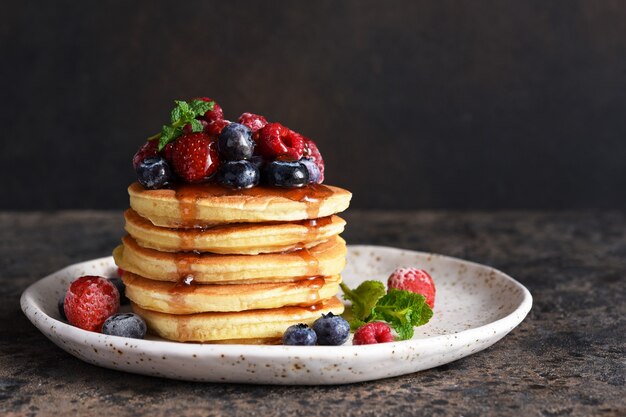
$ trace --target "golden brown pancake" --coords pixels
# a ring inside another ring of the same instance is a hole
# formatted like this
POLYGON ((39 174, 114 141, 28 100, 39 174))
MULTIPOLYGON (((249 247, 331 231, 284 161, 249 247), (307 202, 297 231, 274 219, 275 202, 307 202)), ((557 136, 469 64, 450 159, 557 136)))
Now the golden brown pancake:
POLYGON ((201 313, 185 315, 175 315, 145 310, 133 303, 132 309, 145 320, 151 332, 166 339, 184 342, 225 342, 238 343, 251 342, 256 343, 265 342, 274 343, 280 338, 288 327, 294 324, 302 323, 310 325, 323 314, 331 312, 335 314, 341 314, 345 307, 335 296, 314 306, 308 307, 298 307, 294 306, 263 310, 251 310, 239 312, 223 312, 201 313))
POLYGON ((141 246, 167 252, 191 251, 208 252, 223 254, 242 254, 253 255, 261 253, 281 252, 303 247, 310 248, 344 231, 345 221, 336 215, 318 219, 305 220, 297 222, 241 223, 216 226, 205 229, 177 229, 154 226, 150 221, 142 217, 130 208, 125 213, 125 229, 141 246))
POLYGON ((345 265, 346 251, 345 241, 338 235, 310 249, 303 249, 285 253, 250 255, 229 255, 161 252, 156 250, 142 247, 130 236, 125 236, 122 240, 123 244, 114 249, 113 256, 117 265, 124 270, 154 280, 176 282, 191 275, 196 283, 213 283, 211 284, 293 281, 294 277, 327 276, 338 275, 345 265))
POLYGON ((324 217, 341 212, 348 207, 352 193, 338 187, 316 184, 294 189, 285 189, 259 186, 243 190, 232 190, 213 184, 180 184, 171 189, 146 190, 138 183, 133 183, 128 188, 131 208, 157 226, 180 228, 200 228, 219 224, 278 221, 284 222, 324 217))
POLYGON ((300 279, 293 282, 215 285, 187 283, 174 283, 150 280, 125 271, 122 278, 126 286, 126 296, 136 304, 144 309, 172 314, 186 314, 206 312, 235 311, 275 308, 287 306, 309 306, 334 296, 338 291, 341 280, 340 276, 323 277, 319 276, 300 279))

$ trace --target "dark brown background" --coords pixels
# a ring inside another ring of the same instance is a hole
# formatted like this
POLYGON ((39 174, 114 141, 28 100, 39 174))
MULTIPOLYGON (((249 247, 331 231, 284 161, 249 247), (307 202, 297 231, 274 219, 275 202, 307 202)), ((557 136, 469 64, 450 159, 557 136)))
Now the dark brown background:
POLYGON ((120 208, 128 205, 124 189, 133 176, 129 163, 135 149, 166 120, 173 99, 207 95, 218 100, 231 120, 244 111, 261 113, 317 140, 327 162, 327 181, 354 190, 354 208, 626 208, 626 3, 618 1, 451 2, 445 1, 187 2, 139 1, 66 2, 3 2, 0 34, 0 74, 1 108, 0 174, 3 179, 0 209, 120 208))

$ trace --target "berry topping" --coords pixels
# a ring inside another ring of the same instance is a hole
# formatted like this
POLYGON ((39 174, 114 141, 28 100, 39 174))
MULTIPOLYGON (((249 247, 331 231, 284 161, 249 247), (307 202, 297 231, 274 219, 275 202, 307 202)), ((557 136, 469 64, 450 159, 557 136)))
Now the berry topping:
POLYGON ((120 295, 120 305, 125 305, 129 304, 130 300, 126 297, 125 292, 126 287, 121 278, 120 278, 114 277, 116 278, 108 278, 109 281, 115 285, 120 295))
POLYGON ((241 115, 238 119, 238 122, 246 126, 254 133, 258 131, 268 124, 267 120, 263 116, 250 113, 246 112, 241 115))
POLYGON ((232 161, 226 162, 221 165, 217 175, 217 180, 220 184, 231 188, 238 189, 250 188, 256 186, 259 182, 259 170, 256 165, 249 161, 242 160, 244 161, 232 161))
POLYGON ((66 294, 64 302, 64 311, 69 323, 84 330, 94 331, 99 332, 106 319, 117 312, 119 308, 119 293, 115 285, 105 278, 96 276, 83 276, 72 282, 66 294))
POLYGON ((143 339, 146 335, 147 327, 145 321, 139 316, 133 313, 123 313, 110 316, 104 323, 102 326, 102 334, 139 339, 143 339))
MULTIPOLYGON (((182 132, 185 134, 194 133, 193 125, 190 122, 183 127, 182 132)), ((209 122, 203 119, 199 119, 198 121, 202 127, 203 131, 207 129, 207 127, 209 124, 209 122)))
POLYGON ((158 156, 158 141, 148 141, 142 145, 138 150, 133 157, 133 168, 136 170, 140 163, 147 158, 154 157, 158 156))
POLYGON ((304 138, 304 157, 313 161, 317 166, 319 170, 320 175, 317 181, 310 181, 318 184, 324 182, 324 172, 325 168, 323 159, 316 144, 311 140, 307 138, 304 138))
POLYGON ((218 139, 218 151, 222 160, 231 161, 236 161, 248 159, 252 157, 255 145, 255 143, 252 138, 252 131, 245 125, 237 123, 231 123, 223 128, 218 139))
POLYGON ((200 97, 193 100, 198 100, 206 102, 214 102, 213 110, 208 111, 204 114, 204 118, 209 122, 220 120, 224 118, 223 114, 223 110, 220 105, 211 98, 204 97, 200 97))
POLYGON ((430 275, 425 270, 414 268, 397 268, 390 276, 388 280, 388 288, 391 289, 393 288, 413 292, 424 296, 428 305, 432 308, 434 307, 435 295, 435 285, 430 275))
POLYGON ((381 343, 392 342, 394 339, 390 327, 386 323, 380 322, 371 322, 360 327, 355 333, 353 339, 353 345, 360 345, 381 343))
POLYGON ((258 131, 258 137, 257 141, 259 154, 268 159, 278 159, 292 161, 297 161, 303 156, 304 148, 304 138, 297 133, 292 131, 279 123, 270 123, 258 131))
POLYGON ((330 312, 315 321, 312 327, 317 336, 318 343, 321 345, 341 345, 348 339, 350 332, 350 327, 347 321, 340 316, 337 316, 330 312))
POLYGON ((146 189, 158 189, 164 187, 171 179, 171 170, 169 165, 163 157, 156 156, 147 158, 140 162, 136 169, 138 182, 146 189))
POLYGON ((205 127, 204 132, 214 137, 215 137, 219 136, 224 128, 230 124, 230 122, 226 120, 220 119, 221 120, 217 120, 210 123, 205 127))
POLYGON ((307 345, 305 346, 315 345, 317 341, 317 337, 315 331, 305 324, 300 323, 300 324, 293 325, 287 328, 283 335, 283 339, 282 340, 284 345, 307 345))
POLYGON ((308 182, 308 172, 306 167, 301 162, 272 161, 271 163, 265 165, 262 172, 262 178, 264 183, 272 186, 288 188, 292 188, 305 186, 308 182))
POLYGON ((299 162, 306 167, 309 177, 309 183, 321 183, 321 174, 319 169, 315 162, 310 159, 306 158, 302 158, 299 162))
POLYGON ((191 183, 196 183, 206 181, 217 169, 219 164, 217 148, 214 141, 206 133, 191 133, 193 134, 184 135, 177 139, 173 146, 172 159, 173 166, 175 173, 185 181, 191 183))

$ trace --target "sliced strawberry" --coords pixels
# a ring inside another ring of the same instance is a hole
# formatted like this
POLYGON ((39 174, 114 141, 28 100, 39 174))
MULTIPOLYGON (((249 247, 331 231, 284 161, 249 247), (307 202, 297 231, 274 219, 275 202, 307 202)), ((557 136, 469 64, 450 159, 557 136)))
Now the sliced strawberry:
POLYGON ((191 183, 196 183, 206 181, 218 168, 219 163, 216 143, 210 136, 205 133, 193 133, 181 136, 174 143, 172 153, 172 161, 174 170, 179 177, 185 181, 191 183))
POLYGON ((257 148, 260 155, 267 159, 278 159, 286 161, 297 161, 303 156, 304 148, 304 138, 297 133, 278 123, 269 123, 258 131, 257 148))
POLYGON ((138 165, 145 159, 150 157, 154 157, 158 155, 158 140, 151 140, 153 141, 148 141, 141 146, 137 151, 133 157, 133 169, 137 169, 138 165))

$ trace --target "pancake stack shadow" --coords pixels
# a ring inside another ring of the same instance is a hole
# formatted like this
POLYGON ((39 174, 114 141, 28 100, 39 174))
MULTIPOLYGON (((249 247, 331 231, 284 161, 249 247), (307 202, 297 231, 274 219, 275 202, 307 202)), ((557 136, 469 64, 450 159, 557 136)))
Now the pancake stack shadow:
POLYGON ((168 340, 219 343, 278 343, 286 327, 299 323, 311 324, 324 313, 342 314, 344 306, 336 297, 346 256, 346 243, 339 235, 344 229, 346 222, 335 214, 348 208, 351 195, 348 191, 333 186, 313 185, 298 189, 283 189, 260 187, 235 191, 212 185, 179 185, 172 189, 147 190, 135 183, 129 187, 131 209, 125 212, 125 228, 128 233, 113 253, 116 264, 124 271, 122 276, 133 310, 145 319, 151 332, 168 340))

